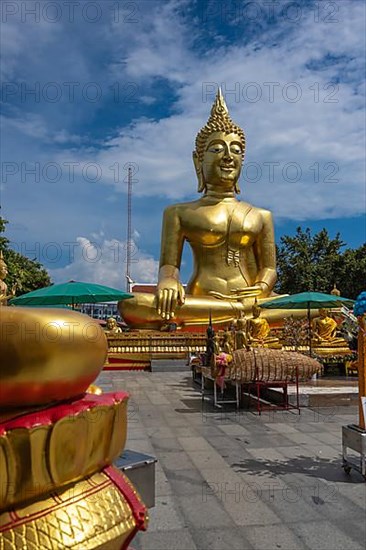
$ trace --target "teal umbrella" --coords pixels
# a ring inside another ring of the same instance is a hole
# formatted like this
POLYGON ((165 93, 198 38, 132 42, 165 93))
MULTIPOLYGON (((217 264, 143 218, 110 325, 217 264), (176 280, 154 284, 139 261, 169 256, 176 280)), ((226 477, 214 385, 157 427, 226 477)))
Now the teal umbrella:
POLYGON ((74 308, 75 304, 86 303, 92 303, 116 301, 132 298, 134 295, 109 287, 92 283, 69 281, 70 282, 45 287, 25 294, 10 300, 10 305, 29 306, 44 306, 65 304, 70 305, 74 308))
POLYGON ((270 309, 302 309, 307 310, 309 338, 309 347, 311 353, 311 323, 310 310, 312 309, 325 308, 336 308, 344 305, 351 308, 354 304, 353 300, 330 294, 315 292, 303 292, 297 294, 286 296, 261 303, 259 307, 270 309))

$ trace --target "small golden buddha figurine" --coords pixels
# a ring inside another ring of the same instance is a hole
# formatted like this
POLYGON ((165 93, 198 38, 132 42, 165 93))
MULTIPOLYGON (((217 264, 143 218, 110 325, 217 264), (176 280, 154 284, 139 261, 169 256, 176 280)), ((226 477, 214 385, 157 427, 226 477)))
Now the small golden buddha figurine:
POLYGON ((312 323, 312 329, 313 333, 312 342, 314 346, 339 347, 344 347, 348 348, 347 342, 342 338, 336 336, 336 332, 338 327, 337 323, 334 319, 329 316, 327 308, 320 308, 319 311, 319 317, 315 318, 312 323))
POLYGON ((116 319, 112 317, 111 317, 107 319, 106 326, 106 335, 109 336, 114 336, 114 335, 122 333, 122 329, 118 326, 116 319))
MULTIPOLYGON (((241 311, 250 310, 255 297, 264 299, 271 295, 276 279, 275 243, 271 212, 236 199, 236 194, 240 192, 238 183, 245 150, 245 138, 243 130, 231 120, 223 96, 219 90, 208 121, 197 135, 193 160, 198 180, 198 192, 204 193, 198 200, 172 205, 165 210, 162 231, 160 265, 156 296, 145 293, 135 293, 133 298, 119 303, 120 313, 129 325, 138 328, 158 328, 164 321, 174 317, 179 326, 198 325, 206 324, 208 310, 212 312, 212 320, 217 323, 227 323, 238 317, 241 311), (180 271, 183 246, 187 241, 192 249, 194 266, 193 273, 185 291, 180 280, 180 271)), ((270 311, 268 315, 279 315, 270 311)))
POLYGON ((215 334, 213 338, 213 351, 215 355, 219 355, 221 353, 220 338, 218 334, 215 334))
POLYGON ((260 345, 269 346, 274 345, 279 343, 278 338, 270 336, 270 327, 268 321, 264 318, 260 317, 261 311, 260 307, 255 304, 252 309, 253 318, 249 319, 247 323, 247 335, 248 341, 251 345, 256 346, 260 345))
POLYGON ((0 255, 0 305, 7 305, 7 300, 14 297, 16 289, 16 285, 14 285, 10 293, 8 295, 8 287, 4 280, 8 274, 8 269, 3 257, 3 253, 1 250, 0 255))
POLYGON ((229 330, 228 330, 224 332, 223 339, 222 349, 224 353, 231 355, 232 355, 234 347, 233 336, 231 331, 229 330))
POLYGON ((340 296, 341 294, 339 290, 336 286, 336 283, 334 283, 334 286, 330 293, 332 295, 336 296, 340 296))
POLYGON ((247 322, 245 318, 246 317, 241 317, 236 321, 235 342, 235 350, 241 349, 245 349, 249 346, 248 342, 246 326, 247 322))

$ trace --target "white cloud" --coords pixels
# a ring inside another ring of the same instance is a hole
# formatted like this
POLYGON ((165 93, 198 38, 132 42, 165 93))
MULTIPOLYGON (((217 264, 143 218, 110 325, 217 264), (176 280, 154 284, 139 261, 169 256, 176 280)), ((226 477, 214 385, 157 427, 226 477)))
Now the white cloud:
MULTIPOLYGON (((363 17, 364 7, 358 3, 351 3, 341 14, 340 24, 314 23, 313 11, 297 25, 291 25, 286 38, 280 37, 281 32, 267 31, 266 42, 257 50, 252 44, 223 46, 213 55, 214 46, 203 56, 194 56, 185 41, 187 29, 168 4, 153 13, 150 27, 124 60, 127 73, 142 78, 161 77, 174 85, 178 96, 172 115, 156 120, 142 118, 121 129, 119 135, 105 141, 106 148, 90 151, 80 149, 72 154, 85 163, 92 159, 101 165, 105 183, 114 185, 112 173, 108 168, 117 161, 123 170, 125 162, 135 162, 139 167, 134 193, 139 196, 152 197, 159 194, 177 200, 193 195, 197 186, 191 158, 196 133, 208 118, 213 96, 205 93, 222 84, 233 119, 246 130, 247 138, 246 164, 258 163, 263 173, 258 183, 251 181, 242 183, 243 196, 256 204, 268 207, 278 216, 290 219, 310 219, 358 215, 364 210, 364 121, 359 112, 364 99, 360 64, 353 61, 359 54, 362 58, 363 17), (289 182, 285 172, 288 163, 296 163, 301 171, 301 180, 289 182), (309 68, 315 59, 319 61, 325 56, 339 56, 339 61, 328 64, 324 61, 322 71, 309 68), (274 182, 269 180, 265 163, 278 162, 274 182), (271 32, 278 39, 277 47, 271 45, 271 32), (261 94, 257 101, 252 101, 256 93, 261 94), (348 71, 347 78, 342 80, 343 71, 348 71), (337 178, 331 178, 333 165, 337 178)), ((119 181, 115 186, 118 191, 125 189, 119 181)))
MULTIPOLYGON (((52 269, 48 270, 55 283, 59 283, 71 280, 86 281, 101 284, 115 288, 125 289, 126 285, 125 275, 126 271, 126 243, 113 239, 114 240, 93 241, 85 237, 77 237, 76 241, 77 245, 72 247, 73 254, 69 262, 65 267, 52 269)), ((131 275, 135 281, 148 283, 157 281, 158 266, 158 262, 149 255, 142 253, 134 243, 132 250, 131 275)))

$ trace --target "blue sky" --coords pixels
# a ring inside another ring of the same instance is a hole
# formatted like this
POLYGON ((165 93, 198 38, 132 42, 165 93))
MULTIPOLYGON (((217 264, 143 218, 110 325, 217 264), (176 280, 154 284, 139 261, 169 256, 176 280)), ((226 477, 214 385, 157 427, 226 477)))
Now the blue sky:
MULTIPOLYGON (((312 2, 262 1, 246 2, 187 0, 32 2, 5 1, 1 3, 2 33, 1 207, 1 214, 10 221, 7 234, 16 249, 45 263, 55 283, 70 279, 88 280, 125 288, 127 166, 132 163, 134 174, 133 223, 135 245, 132 277, 139 282, 154 282, 157 276, 162 212, 169 203, 196 198, 196 180, 191 156, 197 131, 206 123, 217 86, 221 85, 233 120, 245 129, 247 149, 241 181, 242 198, 274 213, 276 238, 293 233, 298 225, 318 231, 325 226, 333 237, 339 231, 349 247, 358 247, 366 240, 365 139, 365 6, 363 1, 312 2)), ((189 251, 185 251, 182 279, 187 281, 191 266, 189 251)))

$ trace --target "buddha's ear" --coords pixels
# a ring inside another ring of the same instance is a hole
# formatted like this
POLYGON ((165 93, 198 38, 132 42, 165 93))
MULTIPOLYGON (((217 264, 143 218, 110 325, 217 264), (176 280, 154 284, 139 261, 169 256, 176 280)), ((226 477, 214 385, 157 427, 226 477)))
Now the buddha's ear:
POLYGON ((203 179, 202 166, 199 159, 197 154, 195 150, 192 154, 193 160, 194 165, 198 181, 198 192, 200 193, 206 190, 206 186, 203 179))

